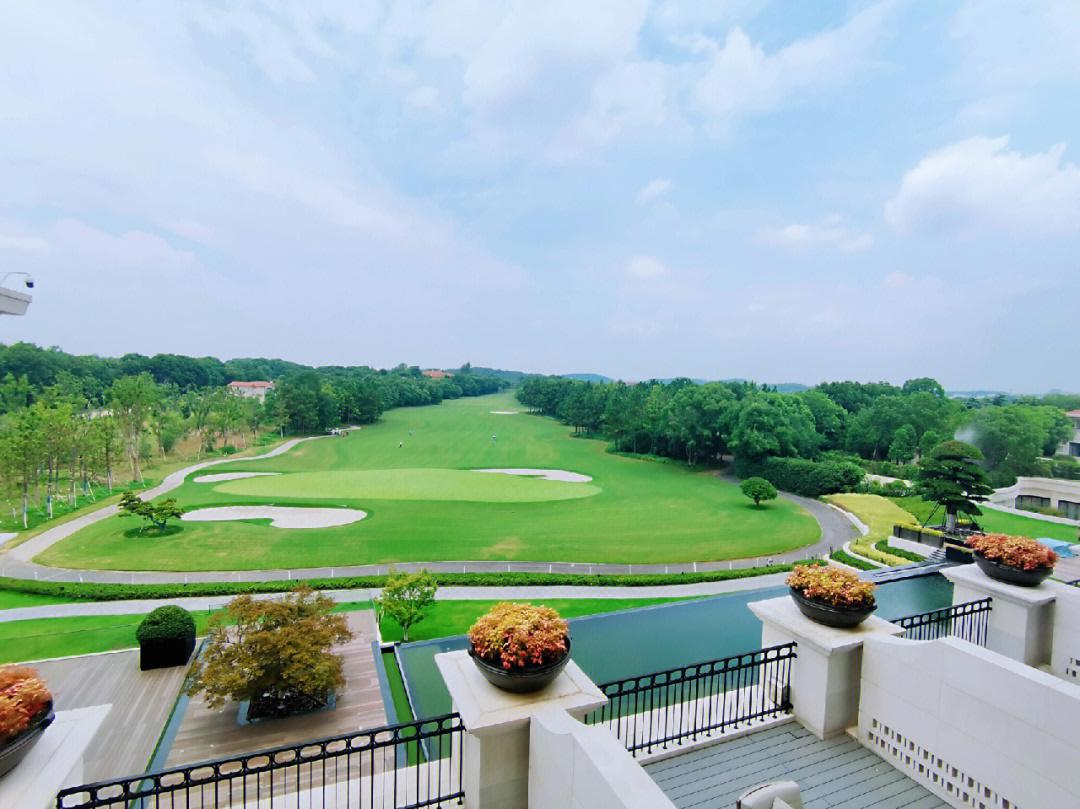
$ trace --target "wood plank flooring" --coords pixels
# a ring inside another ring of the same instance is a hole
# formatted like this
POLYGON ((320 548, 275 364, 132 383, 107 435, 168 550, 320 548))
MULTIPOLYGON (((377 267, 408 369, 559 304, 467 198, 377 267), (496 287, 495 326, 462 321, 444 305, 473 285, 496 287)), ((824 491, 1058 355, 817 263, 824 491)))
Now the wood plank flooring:
POLYGON ((947 804, 846 735, 822 742, 796 723, 790 723, 649 765, 644 768, 679 809, 734 806, 737 798, 751 787, 768 781, 793 780, 799 784, 805 809, 949 809, 947 804))

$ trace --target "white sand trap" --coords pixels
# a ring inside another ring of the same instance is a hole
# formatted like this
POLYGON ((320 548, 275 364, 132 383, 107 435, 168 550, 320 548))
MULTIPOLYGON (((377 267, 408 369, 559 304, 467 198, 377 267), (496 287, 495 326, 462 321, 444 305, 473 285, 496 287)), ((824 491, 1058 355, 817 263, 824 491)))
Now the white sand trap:
POLYGON ((193 482, 206 483, 210 483, 264 476, 272 476, 280 474, 276 472, 233 472, 229 473, 208 474, 193 478, 193 482))
POLYGON ((490 473, 499 473, 520 476, 538 477, 542 479, 553 481, 586 483, 593 479, 589 476, 562 470, 536 469, 521 468, 515 469, 477 469, 471 471, 490 473))
POLYGON ((362 520, 367 516, 365 512, 357 509, 343 508, 256 506, 229 506, 198 509, 182 514, 182 521, 218 521, 264 519, 272 519, 271 526, 281 528, 317 528, 341 526, 362 520))
MULTIPOLYGON (((511 415, 518 414, 520 411, 488 411, 492 414, 501 415, 511 415)), ((480 471, 489 471, 487 470, 477 470, 480 471)))

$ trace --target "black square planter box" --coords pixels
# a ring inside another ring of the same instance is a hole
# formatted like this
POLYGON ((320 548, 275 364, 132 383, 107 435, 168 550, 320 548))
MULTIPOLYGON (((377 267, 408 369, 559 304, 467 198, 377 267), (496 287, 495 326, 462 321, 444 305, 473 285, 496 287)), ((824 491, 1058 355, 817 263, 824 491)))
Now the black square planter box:
POLYGON ((140 642, 140 669, 144 671, 148 670, 185 665, 190 658, 195 646, 195 636, 186 638, 165 640, 154 640, 140 642))

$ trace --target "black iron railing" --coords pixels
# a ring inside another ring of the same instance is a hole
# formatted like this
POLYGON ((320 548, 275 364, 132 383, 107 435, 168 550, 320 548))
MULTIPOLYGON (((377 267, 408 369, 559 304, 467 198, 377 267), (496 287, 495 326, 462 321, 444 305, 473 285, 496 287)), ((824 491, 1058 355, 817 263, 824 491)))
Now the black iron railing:
POLYGON ((932 640, 942 637, 958 637, 981 646, 985 646, 990 612, 992 608, 992 599, 988 598, 964 603, 901 618, 892 622, 906 629, 905 637, 914 640, 932 640))
POLYGON ((586 716, 586 724, 605 724, 634 755, 665 748, 669 745, 747 727, 755 722, 789 713, 791 709, 789 691, 792 660, 797 656, 794 642, 734 656, 608 683, 599 687, 610 700, 605 706, 586 716))
POLYGON ((463 801, 461 745, 464 725, 455 712, 438 718, 395 725, 291 746, 285 746, 192 765, 65 789, 57 794, 57 809, 233 809, 249 805, 265 809, 303 807, 313 809, 414 809, 463 801))

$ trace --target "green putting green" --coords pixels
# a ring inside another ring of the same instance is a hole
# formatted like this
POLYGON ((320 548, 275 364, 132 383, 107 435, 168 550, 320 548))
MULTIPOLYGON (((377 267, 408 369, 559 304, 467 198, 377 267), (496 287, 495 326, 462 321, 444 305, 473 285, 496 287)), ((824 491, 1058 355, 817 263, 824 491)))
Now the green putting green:
POLYGON ((264 498, 355 499, 491 502, 496 503, 551 501, 586 497, 600 493, 600 486, 587 483, 556 481, 497 473, 483 473, 469 470, 409 468, 334 472, 330 471, 306 472, 232 480, 214 485, 214 489, 220 493, 264 498))
POLYGON ((706 470, 671 461, 630 458, 608 452, 604 442, 574 437, 563 424, 531 414, 497 415, 489 411, 520 409, 511 392, 426 407, 392 409, 377 423, 347 435, 305 442, 284 454, 262 461, 241 460, 214 468, 213 472, 275 472, 279 475, 196 484, 201 469, 170 494, 185 509, 235 505, 330 506, 362 509, 368 517, 352 525, 288 530, 248 521, 179 523, 183 529, 171 535, 124 535, 136 524, 118 517, 101 520, 58 543, 36 557, 39 563, 66 567, 131 570, 244 570, 464 560, 671 563, 772 555, 818 541, 821 532, 814 518, 799 505, 782 498, 758 509, 731 483, 706 470), (561 469, 592 477, 592 482, 567 482, 470 471, 477 469, 561 469))

